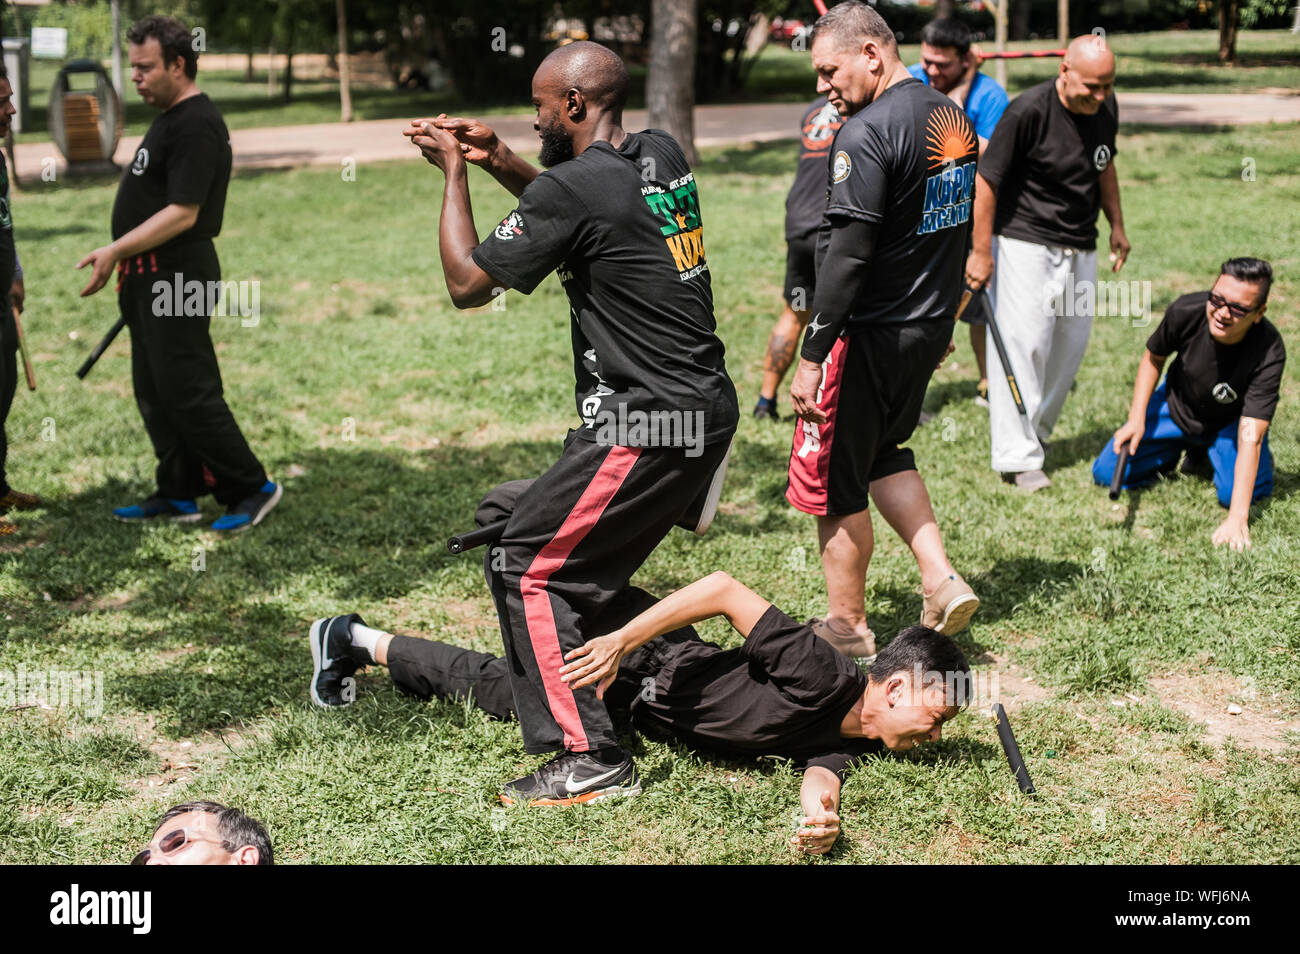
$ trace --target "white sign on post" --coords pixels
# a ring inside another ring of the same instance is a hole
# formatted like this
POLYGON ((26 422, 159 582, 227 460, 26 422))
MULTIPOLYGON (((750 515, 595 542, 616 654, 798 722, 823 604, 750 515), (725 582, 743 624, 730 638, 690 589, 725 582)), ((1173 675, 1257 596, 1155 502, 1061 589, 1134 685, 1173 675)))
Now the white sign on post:
POLYGON ((67 54, 67 32, 66 28, 32 27, 31 32, 31 53, 33 57, 63 59, 67 54))

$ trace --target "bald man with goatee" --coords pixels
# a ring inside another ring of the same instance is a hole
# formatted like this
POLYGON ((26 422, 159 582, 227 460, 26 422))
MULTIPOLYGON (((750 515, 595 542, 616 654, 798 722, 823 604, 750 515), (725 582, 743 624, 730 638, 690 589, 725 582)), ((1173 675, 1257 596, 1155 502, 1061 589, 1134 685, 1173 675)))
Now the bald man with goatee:
MULTIPOLYGON (((439 236, 442 270, 453 303, 460 308, 478 307, 508 288, 527 295, 554 271, 569 301, 578 417, 557 463, 529 485, 515 485, 502 538, 487 551, 486 572, 498 612, 509 668, 514 708, 528 753, 560 752, 536 772, 505 785, 501 801, 557 806, 640 792, 633 759, 620 747, 606 706, 591 687, 575 691, 559 677, 564 656, 602 633, 597 622, 643 562, 675 524, 702 533, 721 487, 721 474, 738 418, 737 400, 717 334, 697 184, 678 144, 664 131, 626 132, 621 125, 629 78, 620 57, 596 43, 580 42, 560 47, 545 58, 531 81, 543 172, 518 157, 481 121, 443 117, 413 122, 404 132, 445 175, 439 236), (481 243, 474 229, 465 162, 481 165, 520 201, 481 243)), ((360 620, 338 617, 313 633, 317 655, 334 659, 332 636, 370 638, 360 620)), ((476 318, 483 347, 515 352, 511 317, 502 323, 476 318)))
POLYGON ((966 266, 968 284, 978 289, 992 278, 997 306, 996 316, 1029 422, 1017 409, 997 352, 989 350, 989 389, 992 467, 1008 481, 1031 493, 1051 485, 1043 469, 1047 444, 1086 350, 1095 305, 1097 214, 1100 208, 1109 220, 1111 271, 1120 271, 1131 248, 1124 229, 1114 160, 1118 119, 1114 94, 1115 58, 1102 37, 1090 34, 1072 40, 1056 77, 1022 93, 1005 111, 979 163, 974 212, 973 249, 966 266), (996 236, 998 266, 994 275, 992 251, 996 236))

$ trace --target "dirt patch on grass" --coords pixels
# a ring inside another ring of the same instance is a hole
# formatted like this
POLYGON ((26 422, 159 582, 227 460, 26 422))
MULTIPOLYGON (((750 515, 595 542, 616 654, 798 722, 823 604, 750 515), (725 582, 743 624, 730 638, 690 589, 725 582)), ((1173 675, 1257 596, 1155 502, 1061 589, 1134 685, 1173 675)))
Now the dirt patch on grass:
POLYGON ((976 660, 977 687, 981 692, 981 701, 987 694, 989 703, 997 701, 1002 703, 1008 712, 1051 697, 1053 693, 1036 681, 1035 677, 1016 664, 1009 662, 1009 655, 1000 655, 990 652, 986 652, 976 660), (983 675, 987 670, 988 692, 984 692, 983 675))
POLYGON ((1170 673, 1153 677, 1148 681, 1164 707, 1184 714, 1207 729, 1206 740, 1219 746, 1229 739, 1240 745, 1279 753, 1289 747, 1283 736, 1289 731, 1300 732, 1300 714, 1282 698, 1259 690, 1249 683, 1226 673, 1212 671, 1196 674, 1170 673))

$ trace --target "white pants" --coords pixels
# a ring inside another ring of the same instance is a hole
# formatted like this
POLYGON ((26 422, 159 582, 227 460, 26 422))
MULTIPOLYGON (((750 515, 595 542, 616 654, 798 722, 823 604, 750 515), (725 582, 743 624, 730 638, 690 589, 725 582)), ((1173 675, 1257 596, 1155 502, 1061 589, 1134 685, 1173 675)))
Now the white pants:
POLYGON ((1049 438, 1084 356, 1093 319, 1093 295, 1079 296, 1076 287, 1096 284, 1096 252, 1033 243, 997 235, 997 263, 994 275, 996 294, 996 319, 1029 421, 1027 425, 1017 409, 996 348, 986 334, 988 366, 992 469, 1006 474, 1041 469, 1045 457, 1042 444, 1049 438))

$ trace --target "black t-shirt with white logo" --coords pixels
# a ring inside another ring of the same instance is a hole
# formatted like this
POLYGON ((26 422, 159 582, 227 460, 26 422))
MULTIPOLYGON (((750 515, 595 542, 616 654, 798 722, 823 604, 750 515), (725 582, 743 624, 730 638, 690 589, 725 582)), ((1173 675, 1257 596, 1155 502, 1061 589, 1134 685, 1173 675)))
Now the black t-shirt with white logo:
POLYGON ((120 181, 112 213, 112 236, 116 240, 170 204, 199 205, 196 224, 153 250, 160 260, 173 263, 191 253, 197 243, 208 244, 220 232, 232 162, 229 132, 219 111, 206 94, 201 93, 178 102, 155 118, 120 181))
POLYGON ((1096 114, 1089 116, 1070 112, 1061 102, 1053 79, 1026 90, 1011 102, 1003 114, 980 161, 979 172, 998 192, 993 232, 1002 236, 1042 244, 1092 251, 1096 247, 1101 176, 1116 153, 1117 103, 1113 94, 1107 97, 1096 114))
POLYGON ((643 691, 632 706, 637 726, 660 731, 706 749, 747 758, 769 755, 791 758, 799 769, 818 765, 841 776, 856 759, 885 748, 879 740, 841 737, 842 720, 867 688, 867 677, 856 664, 775 607, 769 607, 740 648, 725 650, 704 641, 682 642, 657 675, 652 691, 643 691))
POLYGON ((847 218, 879 224, 878 239, 870 262, 871 274, 854 303, 846 325, 850 330, 856 325, 919 321, 953 316, 959 301, 971 213, 977 152, 976 134, 968 117, 945 96, 911 77, 889 88, 857 114, 845 120, 836 137, 828 169, 829 197, 818 240, 817 265, 823 263, 836 221, 847 218))
POLYGON ((518 207, 473 251, 474 261, 498 283, 527 294, 555 269, 570 301, 578 413, 584 422, 577 433, 586 440, 635 446, 669 442, 635 425, 650 422, 653 433, 682 435, 682 427, 696 428, 689 440, 717 441, 729 440, 738 421, 737 395, 725 368, 723 345, 717 334, 696 182, 676 141, 661 130, 628 134, 619 148, 598 140, 579 155, 539 174, 520 196, 518 207))
POLYGON ((824 97, 820 97, 805 111, 801 124, 800 149, 795 179, 786 201, 785 237, 787 241, 800 238, 818 230, 826 205, 826 168, 833 140, 843 121, 836 109, 824 97))
POLYGON ((1182 295, 1166 311, 1163 320, 1147 341, 1147 349, 1157 357, 1178 353, 1166 374, 1167 396, 1172 420, 1189 436, 1210 437, 1243 416, 1271 422, 1277 403, 1286 354, 1282 336, 1271 322, 1264 317, 1235 345, 1222 345, 1210 334, 1206 307, 1209 291, 1182 295))

